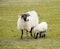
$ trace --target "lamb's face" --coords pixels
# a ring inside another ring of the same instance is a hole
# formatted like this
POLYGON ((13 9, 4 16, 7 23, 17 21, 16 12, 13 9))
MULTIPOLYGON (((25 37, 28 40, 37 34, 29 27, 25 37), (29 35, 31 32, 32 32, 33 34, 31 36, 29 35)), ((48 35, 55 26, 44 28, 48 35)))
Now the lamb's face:
POLYGON ((28 21, 30 20, 26 18, 30 16, 29 14, 22 14, 21 17, 21 19, 22 17, 25 22, 28 21))

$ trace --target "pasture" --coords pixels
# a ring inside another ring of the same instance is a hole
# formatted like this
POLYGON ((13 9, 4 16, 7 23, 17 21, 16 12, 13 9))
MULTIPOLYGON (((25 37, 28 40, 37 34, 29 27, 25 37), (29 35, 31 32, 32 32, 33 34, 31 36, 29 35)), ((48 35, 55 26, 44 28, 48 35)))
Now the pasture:
POLYGON ((60 49, 60 0, 37 0, 35 1, 36 0, 31 1, 33 0, 27 1, 29 0, 21 0, 23 1, 19 0, 0 0, 0 49, 60 49), (18 31, 17 28, 17 24, 18 14, 20 14, 24 13, 28 11, 30 11, 31 10, 35 10, 38 14, 39 18, 39 22, 46 21, 48 24, 48 29, 46 33, 46 37, 45 38, 41 38, 35 39, 30 37, 30 33, 29 35, 29 39, 27 41, 26 38, 26 32, 24 32, 24 35, 22 40, 20 39, 21 31, 18 31))

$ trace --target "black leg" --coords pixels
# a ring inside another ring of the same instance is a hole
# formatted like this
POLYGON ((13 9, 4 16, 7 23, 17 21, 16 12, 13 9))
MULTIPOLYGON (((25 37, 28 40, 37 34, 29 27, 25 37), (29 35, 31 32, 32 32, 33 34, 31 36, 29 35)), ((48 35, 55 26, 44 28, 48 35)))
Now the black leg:
POLYGON ((35 39, 39 38, 38 37, 39 32, 38 34, 37 32, 35 39))
POLYGON ((46 35, 45 34, 41 37, 44 38, 46 35))
POLYGON ((43 31, 41 32, 40 33, 39 38, 41 38, 45 37, 45 32, 47 31, 43 31))
POLYGON ((41 38, 41 34, 42 32, 39 33, 39 38, 41 38))
POLYGON ((30 33, 31 33, 34 27, 32 27, 30 31, 30 33))
POLYGON ((30 34, 32 38, 32 31, 34 27, 32 27, 30 31, 31 34, 30 34))
POLYGON ((44 33, 44 38, 46 36, 44 33))
POLYGON ((21 30, 21 40, 23 36, 23 30, 21 30))
POLYGON ((32 34, 31 32, 31 36, 32 38, 32 34))

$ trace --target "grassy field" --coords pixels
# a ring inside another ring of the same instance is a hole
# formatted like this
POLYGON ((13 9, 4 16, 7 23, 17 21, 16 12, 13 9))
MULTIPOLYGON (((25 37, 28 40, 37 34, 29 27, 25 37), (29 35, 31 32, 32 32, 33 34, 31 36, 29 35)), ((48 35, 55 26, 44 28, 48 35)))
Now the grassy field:
POLYGON ((32 0, 34 1, 30 0, 31 1, 25 0, 21 0, 23 1, 17 0, 18 1, 14 0, 13 1, 11 0, 0 0, 0 49, 60 49, 60 0, 36 0, 38 1, 32 0), (40 22, 45 21, 48 23, 48 29, 46 33, 46 37, 44 38, 39 38, 37 39, 31 38, 30 35, 28 40, 26 40, 26 33, 24 33, 24 36, 22 40, 20 38, 20 31, 17 30, 16 26, 17 24, 18 14, 21 14, 25 12, 30 11, 30 10, 35 10, 38 14, 39 16, 39 20, 40 22))

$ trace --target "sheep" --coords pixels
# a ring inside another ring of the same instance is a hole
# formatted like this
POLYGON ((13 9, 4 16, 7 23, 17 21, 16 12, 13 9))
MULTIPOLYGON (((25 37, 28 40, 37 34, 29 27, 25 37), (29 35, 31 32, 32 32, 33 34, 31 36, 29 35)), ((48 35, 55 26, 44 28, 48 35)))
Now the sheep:
POLYGON ((37 39, 38 38, 38 34, 40 39, 41 36, 41 38, 45 37, 45 33, 48 27, 48 24, 46 22, 42 22, 35 27, 34 28, 32 31, 34 32, 34 38, 37 39))
POLYGON ((17 22, 17 27, 19 31, 20 29, 22 33, 21 34, 21 40, 23 36, 23 30, 27 30, 26 31, 27 36, 26 36, 28 39, 28 32, 30 32, 32 37, 32 34, 33 27, 37 26, 39 22, 38 20, 38 16, 36 12, 34 11, 30 11, 25 13, 21 15, 20 14, 17 22))

